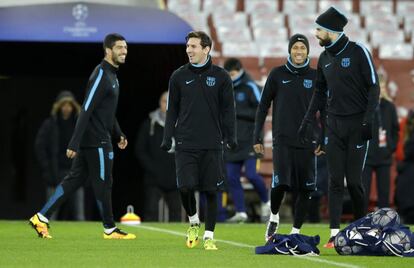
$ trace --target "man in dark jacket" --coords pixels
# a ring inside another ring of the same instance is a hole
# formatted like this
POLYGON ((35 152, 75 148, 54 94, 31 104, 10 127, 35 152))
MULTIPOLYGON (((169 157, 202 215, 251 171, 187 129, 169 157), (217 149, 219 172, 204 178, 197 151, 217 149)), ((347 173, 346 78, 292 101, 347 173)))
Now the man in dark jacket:
POLYGON ((213 64, 209 55, 212 45, 211 38, 202 31, 191 32, 186 36, 187 46, 186 51, 190 62, 182 66, 173 73, 170 79, 166 121, 163 142, 161 146, 164 150, 168 151, 172 149, 172 137, 176 142, 175 150, 177 185, 180 191, 183 206, 189 217, 190 226, 187 232, 186 246, 193 249, 198 243, 198 237, 200 222, 196 208, 195 189, 205 193, 207 203, 206 224, 203 238, 205 250, 217 250, 213 237, 215 228, 217 209, 217 192, 223 190, 225 182, 223 151, 223 145, 232 150, 236 145, 235 114, 233 88, 231 79, 225 70, 213 64))
POLYGON ((101 214, 104 230, 103 239, 135 239, 136 235, 124 232, 117 227, 113 218, 112 203, 112 185, 113 181, 112 170, 114 155, 112 143, 112 138, 117 139, 119 149, 125 149, 128 143, 126 137, 122 132, 115 116, 119 93, 119 84, 116 73, 120 65, 125 63, 127 52, 127 44, 124 37, 115 33, 106 35, 103 43, 103 47, 105 55, 100 64, 96 66, 89 79, 86 90, 86 96, 73 133, 66 151, 66 156, 73 160, 70 171, 56 188, 54 193, 40 211, 31 217, 29 221, 39 237, 48 239, 52 238, 49 233, 49 218, 58 207, 75 191, 89 179, 93 188, 101 214))
POLYGON ((145 198, 144 221, 157 221, 159 214, 159 202, 162 197, 168 206, 168 217, 169 221, 181 221, 181 208, 180 197, 176 182, 174 156, 164 151, 159 147, 162 142, 165 124, 166 109, 168 93, 164 92, 161 96, 159 102, 159 108, 149 114, 149 118, 145 120, 140 129, 137 138, 135 148, 135 153, 141 165, 145 171, 144 183, 145 185, 145 198))
POLYGON ((329 202, 330 224, 330 239, 323 247, 334 248, 334 239, 340 228, 340 220, 342 213, 344 185, 344 178, 346 178, 348 190, 352 200, 355 220, 365 215, 365 196, 361 176, 368 145, 368 140, 372 139, 372 126, 374 113, 378 103, 379 95, 378 77, 369 51, 361 44, 350 41, 343 30, 348 21, 344 15, 333 6, 316 18, 316 36, 319 40, 319 44, 326 48, 319 57, 315 89, 310 106, 299 130, 299 135, 303 141, 307 140, 317 111, 326 106, 327 115, 326 120, 326 137, 325 142, 329 175, 329 202))
MULTIPOLYGON (((70 169, 71 164, 71 160, 66 157, 66 149, 75 128, 76 123, 76 119, 80 112, 80 106, 75 99, 73 95, 70 91, 63 91, 58 94, 55 102, 52 107, 51 116, 42 123, 35 140, 35 152, 42 171, 42 176, 47 186, 46 191, 48 199, 52 195, 58 185, 66 175, 70 169)), ((84 220, 84 190, 82 186, 63 204, 61 209, 56 211, 53 215, 51 219, 70 220, 84 220)))
POLYGON ((387 95, 386 81, 384 77, 380 75, 380 102, 375 112, 373 124, 373 138, 370 140, 367 157, 363 173, 363 181, 366 194, 366 206, 369 207, 369 201, 371 185, 371 179, 373 173, 375 170, 377 186, 377 194, 378 198, 377 203, 377 207, 380 208, 389 207, 390 181, 390 169, 392 162, 392 156, 396 149, 399 135, 399 125, 398 118, 395 106, 387 95))
MULTIPOLYGON (((316 178, 314 172, 316 158, 314 154, 314 147, 311 140, 305 143, 301 143, 297 135, 297 131, 306 112, 312 96, 317 71, 309 66, 309 45, 308 40, 303 34, 295 34, 290 38, 288 49, 289 56, 286 64, 273 68, 267 79, 257 112, 254 136, 254 148, 256 153, 264 154, 263 142, 260 136, 268 110, 272 104, 273 170, 271 197, 271 212, 265 235, 266 240, 278 231, 279 223, 279 210, 286 191, 294 191, 297 195, 295 207, 294 221, 291 234, 299 233, 308 209, 310 194, 316 187, 316 178)), ((319 153, 319 147, 315 153, 319 153)))
POLYGON ((261 208, 261 215, 262 219, 266 219, 269 215, 270 211, 268 195, 266 187, 262 176, 257 173, 257 158, 253 148, 252 136, 254 131, 254 123, 257 107, 259 103, 261 94, 261 90, 249 75, 243 68, 240 60, 233 58, 228 58, 224 64, 224 69, 228 72, 232 79, 233 83, 236 106, 237 132, 238 145, 235 150, 227 150, 225 155, 227 175, 229 184, 229 188, 236 211, 235 215, 228 220, 228 222, 245 222, 248 218, 245 207, 244 192, 240 181, 242 168, 244 167, 244 173, 246 177, 254 187, 257 192, 262 203, 261 208))

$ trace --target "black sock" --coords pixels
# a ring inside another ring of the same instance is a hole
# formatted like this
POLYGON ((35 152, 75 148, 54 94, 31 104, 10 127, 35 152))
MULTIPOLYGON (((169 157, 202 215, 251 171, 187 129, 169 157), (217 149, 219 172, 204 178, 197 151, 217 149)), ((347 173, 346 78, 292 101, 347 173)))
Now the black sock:
POLYGON ((195 195, 193 190, 183 189, 179 191, 180 192, 182 203, 183 206, 187 214, 187 215, 191 216, 195 215, 197 211, 196 208, 196 204, 195 195))
POLYGON ((207 231, 214 231, 216 223, 217 211, 217 193, 215 192, 206 192, 207 205, 206 210, 205 229, 207 231))
POLYGON ((298 193, 295 205, 294 222, 293 227, 299 229, 300 229, 304 221, 308 211, 309 207, 310 199, 309 201, 310 193, 307 191, 303 191, 298 193))
POLYGON ((285 194, 285 188, 280 186, 271 189, 271 210, 272 214, 276 214, 278 213, 283 199, 285 194))

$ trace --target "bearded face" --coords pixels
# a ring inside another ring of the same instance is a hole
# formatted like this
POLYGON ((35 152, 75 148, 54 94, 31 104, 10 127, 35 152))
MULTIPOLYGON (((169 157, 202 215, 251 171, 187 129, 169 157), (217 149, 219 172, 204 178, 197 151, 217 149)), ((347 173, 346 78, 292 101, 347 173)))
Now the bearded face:
POLYGON ((315 36, 319 41, 320 46, 325 47, 330 45, 331 44, 331 40, 327 31, 320 28, 317 28, 316 31, 315 36))
POLYGON ((127 46, 126 41, 122 40, 120 40, 115 42, 114 46, 111 48, 106 48, 106 54, 105 58, 112 64, 117 67, 122 64, 125 63, 127 52, 127 46))

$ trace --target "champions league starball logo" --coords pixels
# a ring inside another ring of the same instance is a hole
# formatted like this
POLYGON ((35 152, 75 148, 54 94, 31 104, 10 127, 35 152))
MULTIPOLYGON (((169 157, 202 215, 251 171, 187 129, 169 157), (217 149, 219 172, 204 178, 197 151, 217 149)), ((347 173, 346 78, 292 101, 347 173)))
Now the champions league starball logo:
POLYGON ((72 14, 75 19, 75 20, 80 21, 85 21, 88 16, 88 8, 86 5, 80 4, 78 4, 74 6, 72 10, 72 14))
POLYGON ((97 32, 97 27, 92 27, 87 25, 86 23, 86 19, 88 18, 90 10, 89 9, 87 5, 83 4, 77 4, 72 7, 71 13, 75 21, 73 26, 67 26, 63 27, 63 32, 69 34, 73 37, 81 38, 84 37, 88 37, 92 34, 98 33, 97 32))

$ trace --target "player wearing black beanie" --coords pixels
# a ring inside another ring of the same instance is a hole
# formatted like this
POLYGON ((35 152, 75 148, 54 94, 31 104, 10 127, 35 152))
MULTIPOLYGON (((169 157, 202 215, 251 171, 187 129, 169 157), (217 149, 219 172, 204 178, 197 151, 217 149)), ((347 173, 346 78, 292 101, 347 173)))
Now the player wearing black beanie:
POLYGON ((311 104, 299 130, 299 135, 304 142, 309 139, 306 134, 314 121, 316 112, 321 106, 326 106, 327 114, 326 121, 327 129, 325 143, 327 157, 329 180, 329 202, 331 237, 325 247, 334 248, 333 240, 339 231, 344 187, 344 177, 347 181, 347 185, 353 204, 354 219, 362 218, 365 214, 365 199, 361 176, 364 165, 369 142, 372 137, 372 125, 374 112, 378 104, 379 94, 378 78, 372 58, 368 50, 361 44, 350 41, 342 30, 348 21, 344 14, 333 7, 331 7, 316 19, 316 36, 319 40, 320 45, 325 47, 319 58, 317 76, 314 95, 311 104))
POLYGON ((285 65, 273 68, 268 77, 262 94, 256 116, 254 138, 254 148, 257 154, 264 154, 263 142, 260 135, 269 109, 272 103, 273 166, 274 172, 272 179, 271 200, 271 213, 265 234, 266 240, 276 233, 279 225, 279 209, 286 191, 293 190, 298 197, 295 206, 294 224, 290 233, 294 234, 299 233, 308 209, 310 193, 315 190, 316 180, 314 169, 316 159, 314 155, 314 146, 312 141, 301 143, 297 135, 297 131, 310 103, 314 88, 317 71, 309 66, 309 41, 303 34, 295 34, 290 38, 288 47, 289 51, 289 56, 285 65))

